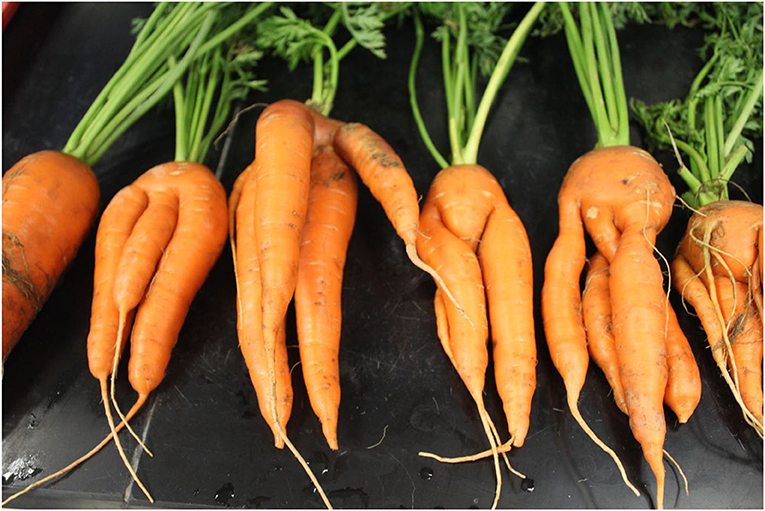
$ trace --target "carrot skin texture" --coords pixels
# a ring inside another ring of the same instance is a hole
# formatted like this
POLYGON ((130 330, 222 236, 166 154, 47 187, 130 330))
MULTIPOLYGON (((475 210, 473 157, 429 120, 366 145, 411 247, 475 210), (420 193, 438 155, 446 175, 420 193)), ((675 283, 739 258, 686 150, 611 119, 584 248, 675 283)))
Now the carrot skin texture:
POLYGON ((257 122, 256 135, 256 164, 254 170, 257 183, 254 206, 256 223, 255 237, 261 274, 262 290, 262 325, 266 346, 273 346, 276 333, 282 324, 296 287, 301 236, 307 210, 310 181, 310 168, 313 149, 314 122, 306 106, 295 101, 285 100, 273 104, 264 110, 257 122))
POLYGON ((119 310, 130 310, 138 306, 154 276, 159 262, 174 232, 178 220, 179 208, 178 197, 172 193, 148 190, 148 206, 136 223, 124 246, 116 273, 114 287, 114 303, 119 310))
POLYGON ((132 185, 144 189, 150 200, 154 191, 176 194, 179 206, 177 225, 160 261, 150 285, 136 312, 131 339, 131 354, 128 369, 128 376, 132 387, 139 395, 152 393, 164 377, 171 353, 192 301, 218 258, 226 241, 227 225, 226 195, 222 186, 209 169, 201 164, 186 162, 171 162, 154 167, 137 179, 132 185))
MULTIPOLYGON (((460 279, 445 279, 446 284, 466 288, 459 293, 479 306, 469 317, 473 320, 480 314, 480 330, 487 327, 486 302, 492 327, 492 344, 497 387, 507 416, 508 428, 515 446, 522 446, 527 433, 531 402, 536 385, 536 346, 533 318, 533 280, 530 247, 524 226, 508 204, 503 189, 489 171, 477 165, 456 165, 441 171, 432 182, 420 221, 423 235, 418 238, 418 251, 425 262, 440 272, 457 272, 460 279)), ((445 349, 457 365, 467 357, 458 353, 463 337, 472 339, 476 334, 454 305, 443 301, 443 294, 440 290, 434 302, 440 338, 445 349), (444 339, 450 339, 448 347, 444 339)), ((477 364, 471 372, 475 374, 486 368, 477 364)), ((461 370, 463 379, 471 373, 461 370)), ((478 348, 477 337, 472 343, 478 348)))
MULTIPOLYGON (((229 215, 235 215, 235 223, 230 224, 231 234, 236 240, 234 255, 237 274, 237 324, 239 343, 252 382, 257 394, 260 413, 272 429, 275 446, 280 449, 284 447, 284 441, 278 433, 269 406, 271 386, 268 374, 265 343, 262 327, 260 266, 258 260, 257 248, 254 243, 255 235, 255 224, 254 207, 256 182, 252 165, 240 174, 235 183, 229 202, 229 215)), ((277 413, 281 424, 286 425, 290 417, 293 397, 288 361, 284 325, 276 335, 275 358, 276 389, 277 399, 277 413)))
POLYGON ((739 402, 746 420, 762 436, 762 304, 762 206, 742 201, 719 201, 702 206, 692 217, 672 263, 673 285, 694 308, 706 333, 713 357, 727 383, 739 402))
POLYGON ((667 354, 668 380, 664 398, 664 402, 675 414, 681 424, 686 423, 693 413, 701 399, 702 387, 699 369, 688 341, 680 326, 673 308, 667 303, 668 318, 666 348, 667 354))
POLYGON ((586 280, 586 285, 582 295, 582 304, 583 318, 586 329, 588 349, 593 360, 603 372, 613 391, 615 402, 621 411, 627 414, 624 392, 619 375, 619 366, 616 354, 612 328, 612 318, 609 287, 610 277, 608 260, 598 252, 589 259, 589 268, 586 280))
POLYGON ((343 273, 348 245, 353 230, 357 204, 357 186, 351 170, 339 157, 330 146, 325 146, 314 156, 311 166, 311 183, 306 220, 302 235, 295 300, 295 306, 300 357, 306 387, 313 410, 321 422, 324 435, 331 449, 337 450, 337 421, 341 394, 339 380, 339 353, 342 315, 341 298, 343 273))
MULTIPOLYGON (((119 312, 114 300, 114 290, 117 270, 126 243, 135 225, 148 206, 148 195, 140 188, 129 186, 119 191, 112 199, 102 214, 96 234, 94 278, 94 287, 92 303, 90 328, 87 341, 87 351, 90 373, 98 380, 106 379, 111 374, 118 330, 119 312)), ((123 332, 122 346, 123 350, 131 329, 127 328, 123 332)), ((128 313, 126 324, 131 326, 135 311, 131 309, 128 313)))
POLYGON ((532 400, 536 385, 536 369, 537 359, 533 312, 533 272, 531 251, 526 232, 521 221, 509 205, 500 203, 488 219, 479 251, 479 258, 483 272, 489 308, 496 385, 503 405, 514 447, 522 447, 528 432, 532 400))
POLYGON ((400 158, 386 141, 367 126, 357 123, 349 123, 340 127, 335 135, 334 147, 338 154, 355 169, 362 181, 383 208, 400 238, 408 245, 414 245, 417 240, 417 231, 420 213, 418 203, 418 197, 413 183, 400 158))
POLYGON ((100 191, 95 175, 87 165, 74 157, 55 151, 42 151, 27 156, 15 164, 2 178, 3 264, 3 313, 2 358, 3 362, 52 292, 58 279, 75 256, 99 211, 100 191))

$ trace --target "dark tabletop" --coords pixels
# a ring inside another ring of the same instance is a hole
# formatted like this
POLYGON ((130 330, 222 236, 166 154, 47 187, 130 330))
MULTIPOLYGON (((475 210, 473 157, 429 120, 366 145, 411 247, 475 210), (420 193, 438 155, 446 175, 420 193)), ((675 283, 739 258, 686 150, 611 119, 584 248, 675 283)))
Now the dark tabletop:
MULTIPOLYGON (((300 369, 292 372, 295 398, 287 433, 309 462, 336 508, 488 508, 492 502, 495 480, 491 461, 448 466, 416 456, 421 449, 457 457, 487 448, 474 404, 437 340, 432 301, 435 284, 406 260, 403 244, 368 190, 361 186, 355 231, 349 247, 343 290, 343 329, 340 357, 342 394, 338 452, 328 450, 309 404, 300 369)), ((503 88, 490 115, 478 160, 495 174, 527 229, 534 259, 538 354, 537 385, 526 444, 509 455, 514 466, 531 478, 526 484, 505 472, 501 507, 534 508, 605 507, 651 508, 656 483, 628 426, 628 420, 614 405, 606 379, 592 364, 580 401, 581 413, 597 434, 618 453, 643 496, 637 498, 624 486, 611 459, 589 440, 568 412, 563 383, 551 363, 542 332, 539 302, 544 260, 557 233, 556 194, 568 165, 595 144, 596 135, 574 74, 563 35, 528 41, 503 88)), ((270 430, 262 418, 237 344, 234 277, 227 247, 191 307, 164 380, 133 424, 156 455, 143 456, 126 434, 123 441, 145 484, 162 507, 230 507, 319 508, 322 502, 291 453, 274 449, 270 430)), ((5 364, 2 398, 3 497, 58 469, 86 452, 108 433, 96 380, 88 372, 85 349, 92 291, 94 236, 92 232, 50 299, 5 364)), ((77 121, 128 53, 130 18, 150 12, 151 4, 23 4, 3 35, 3 170, 31 151, 62 148, 77 121)), ((666 507, 759 508, 763 505, 762 442, 744 420, 712 361, 697 319, 684 312, 674 292, 672 300, 698 361, 703 379, 703 397, 692 419, 681 427, 668 409, 666 447, 689 477, 690 497, 683 494, 676 470, 667 466, 666 507)), ((387 61, 357 49, 342 63, 340 85, 333 117, 367 123, 389 141, 403 159, 421 196, 438 170, 420 140, 412 120, 406 90, 406 76, 414 38, 411 22, 389 29, 387 61)), ((689 28, 630 27, 619 33, 627 94, 651 102, 684 96, 701 63, 696 53, 702 34, 689 28)), ((24 507, 90 507, 143 506, 149 503, 131 481, 112 444, 67 476, 14 502, 24 507)), ((94 167, 102 188, 102 204, 150 167, 173 158, 172 110, 164 109, 142 118, 94 167)), ((445 111, 438 44, 427 38, 418 79, 420 105, 437 146, 446 149, 445 111)), ((253 157, 256 110, 242 115, 223 157, 211 150, 210 167, 221 169, 226 189, 253 157)), ((270 81, 269 92, 252 94, 250 102, 268 102, 283 98, 305 99, 310 95, 311 71, 306 66, 290 75, 282 62, 266 61, 259 74, 270 81)), ((753 161, 733 178, 762 204, 762 143, 753 161)), ((682 235, 689 213, 678 207, 657 246, 668 257, 682 235)), ((485 391, 488 409, 501 432, 506 426, 490 367, 485 391)), ((292 364, 298 360, 293 310, 289 311, 287 340, 292 364)), ((117 398, 127 406, 134 398, 122 364, 117 398)), ((678 190, 686 189, 674 175, 675 163, 667 152, 658 154, 678 190)), ((632 143, 641 145, 640 131, 633 124, 632 143)))

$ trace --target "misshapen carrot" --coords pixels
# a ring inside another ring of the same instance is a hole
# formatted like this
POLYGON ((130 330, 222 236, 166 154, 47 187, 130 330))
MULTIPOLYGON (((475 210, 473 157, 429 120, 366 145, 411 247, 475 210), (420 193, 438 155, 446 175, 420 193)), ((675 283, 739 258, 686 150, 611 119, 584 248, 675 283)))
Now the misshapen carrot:
POLYGON ((760 251, 762 246, 762 206, 740 201, 717 201, 702 207, 692 216, 672 264, 674 286, 695 309, 705 330, 714 360, 742 410, 745 420, 762 436, 763 432, 761 366, 762 362, 761 345, 762 313, 762 259, 760 251), (746 391, 741 385, 740 375, 746 375, 746 391), (737 338, 742 335, 745 340, 740 343, 737 338), (740 364, 736 352, 743 357, 740 364))
POLYGON ((574 162, 566 175, 559 194, 560 216, 559 236, 547 261, 543 291, 543 315, 548 342, 553 360, 564 378, 571 405, 583 385, 586 365, 572 371, 572 364, 567 360, 569 346, 576 350, 580 362, 586 357, 579 305, 578 279, 584 263, 584 226, 606 258, 612 252, 610 288, 615 345, 631 428, 657 478, 657 506, 663 506, 664 468, 662 462, 663 443, 665 431, 663 401, 668 375, 666 360, 666 313, 661 271, 653 255, 655 237, 669 219, 675 195, 674 189, 657 163, 646 151, 630 146, 613 146, 593 150, 574 162), (566 382, 568 372, 576 376, 570 384, 566 382))
MULTIPOLYGON (((614 394, 615 401, 622 412, 627 413, 624 391, 620 379, 618 361, 612 329, 612 321, 609 284, 610 280, 608 260, 598 251, 589 261, 590 265, 586 280, 586 287, 582 294, 583 317, 587 332, 588 348, 592 358, 605 374, 614 394)), ((668 380, 663 402, 677 415, 679 423, 685 423, 692 414, 701 399, 701 385, 700 374, 688 341, 680 328, 673 308, 667 303, 667 332, 666 343, 668 374, 668 380)))
POLYGON ((298 339, 302 369, 312 408, 321 421, 323 432, 331 449, 338 450, 337 428, 340 393, 338 357, 341 333, 341 292, 346 252, 353 228, 357 203, 357 185, 351 169, 341 160, 329 145, 319 149, 311 164, 311 183, 306 220, 302 235, 295 302, 298 339))
POLYGON ((3 230, 2 265, 3 271, 2 358, 3 364, 10 352, 52 292, 58 279, 73 259, 98 213, 100 194, 98 183, 89 166, 72 156, 56 151, 42 151, 23 158, 5 173, 2 179, 2 216, 3 230))
MULTIPOLYGON (((525 229, 510 207, 498 182, 485 168, 475 165, 458 165, 442 170, 433 181, 420 219, 421 231, 417 246, 423 260, 444 276, 446 283, 454 288, 456 300, 469 306, 466 319, 451 302, 445 302, 440 285, 435 300, 435 306, 439 337, 446 352, 477 403, 491 445, 497 471, 498 436, 484 407, 482 395, 488 356, 486 348, 488 325, 486 314, 486 298, 492 326, 493 353, 497 386, 505 408, 511 438, 508 444, 522 446, 528 429, 531 402, 536 385, 536 348, 533 322, 531 253, 525 229)), ((467 458, 476 460, 488 452, 467 458)), ((498 472, 498 486, 502 481, 498 472)))
MULTIPOLYGON (((286 403, 280 401, 279 387, 285 385, 284 380, 289 380, 289 372, 284 376, 278 353, 286 311, 296 289, 302 232, 308 207, 311 161, 314 149, 314 138, 323 136, 317 131, 313 116, 306 105, 290 100, 282 100, 267 107, 260 116, 256 128, 256 158, 239 196, 239 209, 254 216, 254 238, 246 241, 255 247, 246 249, 252 264, 257 264, 260 281, 260 300, 253 306, 261 308, 260 327, 262 332, 267 382, 267 414, 270 418, 269 424, 275 430, 277 446, 280 438, 295 456, 313 483, 327 507, 332 508, 328 498, 309 466, 288 438, 278 412, 286 403), (255 181, 254 186, 247 188, 246 183, 251 179, 255 181), (242 205, 252 205, 252 213, 244 209, 242 205)), ((251 270, 243 264, 237 264, 237 277, 251 270)), ((242 251, 243 239, 237 245, 237 251, 242 251)))
POLYGON ((413 264, 429 274, 441 287, 451 302, 462 312, 461 305, 454 298, 438 272, 422 261, 417 252, 416 246, 420 213, 417 194, 413 183, 400 158, 386 141, 368 127, 359 123, 347 123, 338 128, 334 140, 334 147, 338 154, 354 168, 377 201, 381 204, 398 235, 404 241, 407 254, 413 264))
MULTIPOLYGON (((271 389, 266 357, 263 332, 261 326, 261 292, 260 269, 257 252, 253 242, 255 229, 254 204, 256 182, 252 164, 238 176, 229 199, 229 229, 237 288, 237 327, 240 348, 248 368, 251 380, 256 391, 261 414, 272 429, 276 448, 283 448, 284 441, 277 431, 269 406, 271 389)), ((281 423, 286 425, 290 417, 293 395, 289 370, 284 325, 276 336, 275 357, 275 365, 277 413, 281 423)))
POLYGON ((593 360, 603 372, 613 392, 615 402, 622 412, 627 413, 624 392, 619 375, 619 369, 612 329, 610 295, 609 286, 610 278, 608 260, 598 252, 589 259, 589 269, 587 274, 585 288, 582 294, 582 317, 586 330, 588 351, 593 360))

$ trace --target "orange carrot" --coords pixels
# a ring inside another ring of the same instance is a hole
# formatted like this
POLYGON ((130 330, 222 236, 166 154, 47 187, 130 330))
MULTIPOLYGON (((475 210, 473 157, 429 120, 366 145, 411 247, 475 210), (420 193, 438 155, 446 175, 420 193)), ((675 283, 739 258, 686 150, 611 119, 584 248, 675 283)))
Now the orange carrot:
MULTIPOLYGON (((92 330, 100 335, 114 331, 115 318, 119 318, 115 335, 116 347, 94 336, 90 345, 89 356, 102 361, 106 358, 96 348, 103 347, 113 353, 112 366, 105 369, 111 377, 112 401, 125 424, 127 420, 119 411, 114 398, 114 381, 130 311, 137 306, 132 332, 128 376, 132 387, 139 395, 135 406, 140 407, 164 377, 170 356, 191 302, 220 254, 226 237, 226 213, 225 192, 213 174, 201 164, 184 162, 173 162, 153 167, 129 186, 133 190, 116 195, 113 207, 111 203, 101 221, 96 241, 98 252, 105 255, 96 259, 96 285, 112 286, 111 305, 107 293, 94 293, 94 314, 91 324, 92 330), (121 251, 119 257, 109 254, 110 250, 121 251)), ((114 435, 115 430, 107 397, 103 363, 91 361, 91 367, 98 367, 105 412, 114 435)), ((127 467, 149 499, 153 500, 128 463, 117 436, 115 443, 127 467)))
POLYGON ((86 164, 72 156, 57 151, 43 151, 25 157, 8 170, 2 179, 2 206, 3 240, 2 256, 3 276, 3 311, 2 358, 3 364, 9 354, 47 299, 64 270, 74 258, 94 220, 99 208, 100 190, 94 174, 86 164))
MULTIPOLYGON (((559 236, 547 260, 543 290, 543 316, 548 343, 553 360, 564 379, 572 413, 586 374, 586 350, 580 308, 578 279, 584 263, 584 226, 604 255, 614 254, 610 264, 610 289, 615 345, 631 428, 657 478, 657 506, 663 506, 664 467, 662 463, 663 441, 666 428, 662 405, 668 377, 666 361, 666 297, 662 288, 661 270, 652 254, 656 235, 668 221, 675 195, 673 187, 655 160, 645 151, 629 146, 613 146, 593 150, 574 162, 568 172, 559 193, 560 217, 559 236), (576 363, 570 356, 576 352, 576 363)), ((582 418, 575 416, 584 427, 582 418)))
MULTIPOLYGON (((268 391, 267 408, 270 424, 275 430, 278 447, 280 438, 295 456, 317 489, 326 506, 332 508, 328 498, 305 460, 288 438, 279 413, 287 403, 279 402, 286 395, 280 395, 279 388, 286 386, 285 380, 289 380, 289 371, 285 374, 278 354, 286 312, 296 288, 302 231, 308 207, 311 161, 316 133, 314 119, 308 107, 295 101, 283 100, 269 106, 262 113, 256 126, 256 157, 254 165, 242 186, 238 199, 237 215, 252 215, 254 219, 254 238, 242 240, 235 247, 237 251, 246 250, 245 255, 251 265, 257 265, 257 273, 247 266, 237 264, 237 275, 260 274, 260 300, 253 305, 244 305, 240 296, 240 312, 245 307, 260 307, 260 327, 262 331, 268 391), (249 180, 254 180, 254 185, 246 186, 249 180), (255 245, 244 249, 246 244, 255 245)), ((240 281, 238 289, 243 287, 240 281)))
POLYGON ((302 236, 295 301, 295 306, 300 354, 306 388, 314 411, 321 421, 323 432, 331 449, 338 450, 337 427, 340 399, 339 370, 338 358, 341 332, 341 291, 346 252, 353 228, 357 203, 357 185, 350 168, 341 160, 329 145, 319 149, 311 164, 311 183, 306 220, 302 236))
MULTIPOLYGON (((475 165, 456 165, 441 171, 433 181, 420 219, 421 233, 416 246, 423 260, 444 275, 446 284, 452 287, 459 302, 469 306, 464 317, 452 303, 445 303, 440 285, 435 298, 435 307, 439 337, 445 350, 477 404, 491 447, 498 479, 497 497, 501 486, 497 454, 508 450, 497 446, 498 436, 484 406, 482 395, 488 356, 486 345, 488 334, 486 303, 487 297, 492 327, 493 352, 497 385, 506 413, 511 437, 508 445, 522 446, 528 430, 530 407, 536 384, 536 348, 533 322, 531 253, 526 232, 517 216, 510 207, 498 182, 485 168, 475 165)), ((488 452, 448 462, 478 459, 488 452)))
POLYGON ((438 272, 422 261, 418 255, 416 247, 419 219, 418 197, 412 181, 400 158, 386 141, 367 126, 357 123, 348 123, 338 128, 334 138, 334 148, 341 157, 354 168, 377 201, 381 204, 398 235, 404 241, 407 254, 414 265, 431 275, 458 310, 464 312, 445 284, 438 272))
MULTIPOLYGON (((604 256, 598 252, 590 260, 590 268, 582 298, 584 322, 587 330, 588 348, 593 359, 604 372, 614 393, 616 403, 623 412, 627 413, 624 391, 621 383, 612 329, 609 283, 610 281, 608 262, 604 256)), ((673 309, 667 303, 667 332, 666 343, 668 374, 668 380, 664 398, 665 403, 677 416, 680 423, 685 423, 694 411, 701 397, 701 383, 699 371, 686 337, 681 330, 673 309)))
MULTIPOLYGON (((253 177, 252 165, 239 175, 234 185, 229 201, 229 229, 237 288, 237 325, 240 348, 249 371, 250 377, 257 394, 261 414, 270 426, 274 435, 275 446, 281 449, 284 445, 284 441, 277 431, 269 406, 271 389, 265 351, 264 338, 261 327, 261 286, 258 256, 253 243, 255 227, 255 219, 253 214, 256 182, 253 177)), ((293 396, 288 363, 284 325, 283 324, 276 338, 275 355, 275 365, 277 404, 277 412, 281 423, 286 425, 290 416, 293 396)))
POLYGON ((620 410, 626 414, 627 410, 623 389, 619 375, 619 369, 612 329, 611 308, 609 286, 610 278, 608 260, 598 252, 589 259, 589 266, 585 288, 582 294, 582 316, 586 330, 588 351, 593 360, 603 372, 613 392, 615 401, 620 410))
POLYGON ((746 421, 762 436, 763 432, 761 367, 762 363, 762 256, 762 206, 740 201, 718 201, 707 204, 698 210, 691 219, 672 265, 674 286, 695 309, 706 332, 713 357, 739 405, 746 421))

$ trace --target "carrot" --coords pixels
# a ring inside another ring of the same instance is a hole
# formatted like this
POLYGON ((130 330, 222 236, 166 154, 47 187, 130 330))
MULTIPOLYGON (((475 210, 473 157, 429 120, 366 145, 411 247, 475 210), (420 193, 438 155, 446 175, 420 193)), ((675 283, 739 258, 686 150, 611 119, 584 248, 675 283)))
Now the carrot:
POLYGON ((299 348, 306 388, 314 411, 321 421, 324 434, 331 449, 338 450, 337 427, 340 394, 338 357, 341 331, 341 297, 343 270, 347 248, 353 228, 357 202, 357 186, 350 168, 341 160, 329 145, 320 148, 311 163, 311 183, 306 220, 302 235, 295 301, 299 348))
MULTIPOLYGON (((604 372, 614 393, 615 400, 621 411, 627 413, 624 392, 619 375, 619 370, 613 337, 609 285, 610 280, 608 262, 604 256, 598 252, 590 260, 590 269, 586 280, 587 284, 582 296, 583 316, 586 329, 590 355, 604 372)), ((677 416, 680 423, 685 423, 692 414, 701 399, 701 383, 699 371, 687 340, 678 323, 677 318, 671 306, 667 305, 667 332, 666 341, 668 380, 664 396, 664 402, 677 416)))
MULTIPOLYGON (((302 231, 308 207, 311 161, 314 149, 315 123, 308 107, 293 100, 283 100, 268 106, 261 114, 256 125, 256 159, 243 184, 238 197, 237 216, 250 214, 254 218, 253 237, 241 239, 234 247, 239 252, 243 251, 242 264, 236 264, 238 289, 248 293, 249 300, 258 300, 257 284, 242 281, 242 274, 260 282, 259 300, 244 305, 244 293, 239 298, 240 324, 253 325, 258 315, 251 310, 259 307, 263 347, 266 364, 265 383, 261 372, 250 371, 256 390, 262 385, 267 393, 267 420, 275 431, 277 447, 283 442, 291 451, 308 475, 328 508, 332 505, 306 462, 288 438, 279 411, 291 407, 279 390, 289 388, 289 371, 286 367, 286 357, 276 355, 284 344, 283 325, 287 309, 296 288, 302 231)), ((249 218, 242 226, 248 229, 249 218)), ((257 340, 252 343, 257 350, 257 340)))
MULTIPOLYGON (((261 327, 261 286, 258 256, 253 243, 255 227, 255 219, 253 214, 256 182, 253 177, 252 164, 240 174, 235 183, 229 199, 229 230, 237 287, 237 328, 240 347, 258 398, 261 413, 273 431, 276 448, 283 448, 284 442, 277 430, 269 407, 271 390, 266 357, 264 338, 261 327)), ((288 424, 293 398, 287 355, 284 325, 282 325, 276 339, 275 356, 276 391, 277 397, 277 413, 282 424, 288 424)))
MULTIPOLYGON (((464 4, 420 4, 414 14, 416 42, 409 70, 408 86, 412 112, 423 142, 442 170, 433 179, 421 214, 416 249, 426 266, 432 269, 437 288, 434 303, 438 336, 444 349, 475 402, 491 450, 469 456, 446 458, 423 452, 419 455, 450 463, 460 463, 492 456, 496 475, 496 486, 492 509, 497 507, 503 484, 498 458, 501 453, 509 470, 522 478, 526 477, 512 468, 505 453, 512 447, 522 447, 528 432, 531 404, 536 384, 536 345, 533 314, 533 279, 531 250, 525 228, 509 204, 500 184, 488 170, 477 164, 478 149, 491 106, 544 4, 537 2, 529 9, 507 42, 494 66, 480 101, 476 102, 477 72, 464 72, 480 50, 469 39, 476 30, 486 30, 483 22, 496 27, 508 11, 506 6, 471 5, 470 20, 464 4), (419 10, 438 20, 449 123, 450 164, 436 148, 427 130, 418 106, 415 79, 424 40, 424 30, 419 10), (497 389, 502 400, 510 438, 504 444, 485 406, 483 394, 488 355, 489 319, 492 326, 492 343, 497 389)), ((394 182, 389 168, 400 168, 400 160, 392 158, 365 126, 341 127, 335 143, 351 136, 370 147, 367 158, 378 165, 377 172, 391 180, 390 188, 404 187, 394 182)), ((418 229, 413 222, 396 225, 399 235, 407 244, 407 229, 418 229)))
POLYGON ((47 299, 61 275, 75 256, 94 220, 99 209, 100 191, 96 178, 89 166, 76 158, 57 151, 43 151, 25 157, 8 170, 2 179, 2 200, 3 246, 2 250, 3 284, 3 313, 2 358, 3 364, 11 351, 47 299))
POLYGON ((127 60, 103 90, 72 135, 64 151, 90 163, 96 161, 123 131, 172 89, 176 108, 176 156, 173 162, 154 167, 116 195, 104 212, 96 238, 96 261, 91 327, 88 342, 89 369, 100 385, 103 407, 112 433, 86 455, 43 481, 60 476, 99 451, 113 437, 124 464, 150 501, 154 501, 127 460, 117 433, 124 425, 148 453, 152 455, 128 424, 164 377, 170 356, 190 304, 225 245, 227 227, 225 190, 209 169, 202 164, 214 136, 225 122, 232 100, 261 82, 250 80, 251 71, 233 59, 241 57, 252 63, 260 56, 257 52, 252 60, 245 50, 228 51, 232 35, 268 8, 268 2, 245 10, 229 11, 227 6, 192 4, 159 4, 143 27, 127 60), (132 338, 128 378, 139 398, 125 417, 115 399, 115 382, 118 363, 132 326, 132 338), (234 67, 242 80, 229 83, 228 78, 234 67), (110 400, 122 422, 115 427, 110 400), (188 71, 187 91, 179 80, 188 71))
POLYGON ((746 421, 762 436, 762 368, 762 318, 758 305, 761 301, 760 245, 762 224, 762 206, 738 201, 716 201, 703 206, 692 217, 673 263, 673 285, 695 309, 707 334, 713 357, 741 408, 746 421), (744 376, 745 389, 739 376, 744 376))
POLYGON ((486 345, 488 340, 488 322, 486 316, 485 290, 479 262, 470 243, 451 231, 447 226, 439 209, 437 185, 439 181, 436 177, 426 200, 420 220, 421 233, 417 241, 417 249, 424 261, 438 270, 449 269, 444 272, 445 284, 453 289, 458 302, 465 304, 465 318, 451 302, 445 302, 438 294, 436 298, 436 310, 439 336, 444 350, 476 403, 483 427, 491 447, 497 480, 494 503, 491 508, 495 508, 501 491, 501 476, 498 459, 497 444, 489 425, 489 420, 483 398, 485 375, 488 364, 488 353, 486 345))
POLYGON ((400 158, 386 141, 368 127, 359 123, 348 123, 339 128, 334 138, 334 148, 341 157, 352 166, 375 198, 382 206, 398 235, 404 241, 407 254, 413 264, 430 275, 441 287, 449 299, 461 312, 462 309, 438 273, 420 259, 417 252, 416 243, 419 226, 419 210, 417 193, 410 176, 400 158))
POLYGON ((585 288, 582 294, 582 318, 585 326, 587 338, 587 345, 590 356, 603 372, 613 392, 615 402, 622 412, 627 413, 624 390, 621 384, 612 327, 609 285, 610 279, 608 260, 598 252, 589 259, 589 266, 585 288))

